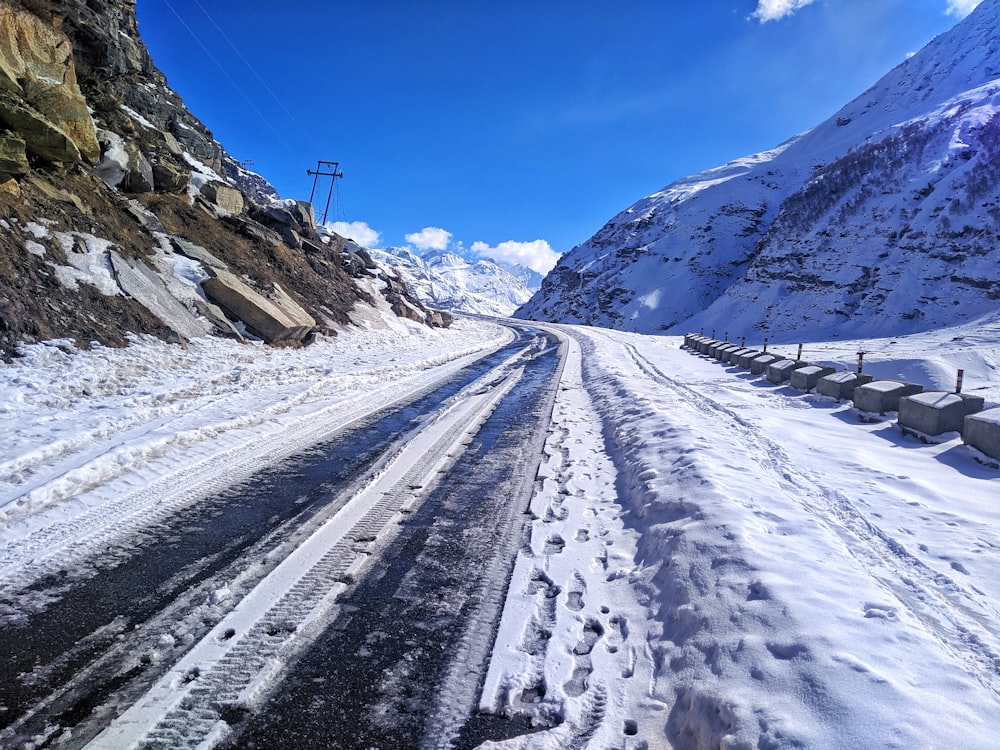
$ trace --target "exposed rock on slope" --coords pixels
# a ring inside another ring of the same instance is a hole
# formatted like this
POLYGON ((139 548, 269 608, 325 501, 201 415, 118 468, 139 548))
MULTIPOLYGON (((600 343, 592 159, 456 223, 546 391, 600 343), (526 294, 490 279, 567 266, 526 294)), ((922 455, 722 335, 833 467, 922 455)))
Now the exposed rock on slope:
MULTIPOLYGON (((169 87, 138 37, 134 0, 0 0, 0 356, 11 357, 17 342, 70 337, 79 343, 124 344, 128 332, 149 333, 175 341, 210 333, 236 336, 251 334, 270 342, 295 343, 350 323, 355 310, 374 304, 379 293, 398 295, 379 271, 351 264, 343 238, 318 235, 310 205, 280 200, 265 179, 241 169, 169 87)), ((407 308, 408 316, 436 325, 442 320, 416 304, 407 308)))
POLYGON ((779 147, 673 183, 615 216, 592 238, 563 257, 532 300, 517 313, 523 317, 595 324, 643 332, 681 332, 702 327, 776 338, 893 335, 967 321, 1000 308, 1000 160, 1000 0, 985 0, 973 14, 902 64, 827 121, 779 147))

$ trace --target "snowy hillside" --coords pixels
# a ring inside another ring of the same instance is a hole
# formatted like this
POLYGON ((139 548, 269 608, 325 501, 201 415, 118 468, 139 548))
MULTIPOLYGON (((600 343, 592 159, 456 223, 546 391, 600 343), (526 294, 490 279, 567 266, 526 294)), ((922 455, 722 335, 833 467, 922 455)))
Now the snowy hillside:
POLYGON ((408 285, 422 302, 433 308, 476 314, 508 316, 530 299, 533 291, 537 290, 540 277, 535 271, 517 266, 505 266, 489 259, 469 260, 450 252, 435 252, 419 255, 408 248, 390 248, 370 251, 374 259, 398 270, 408 285))
POLYGON ((518 317, 602 325, 641 332, 678 332, 703 327, 779 338, 893 335, 936 328, 972 319, 1000 308, 1000 251, 995 247, 1000 213, 1000 119, 1000 0, 986 0, 965 20, 935 40, 825 122, 775 148, 675 182, 615 216, 594 237, 565 255, 518 317))

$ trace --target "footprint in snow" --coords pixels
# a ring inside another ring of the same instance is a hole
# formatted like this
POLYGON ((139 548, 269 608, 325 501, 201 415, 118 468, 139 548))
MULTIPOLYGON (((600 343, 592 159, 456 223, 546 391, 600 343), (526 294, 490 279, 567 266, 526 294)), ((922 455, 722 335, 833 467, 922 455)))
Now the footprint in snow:
POLYGON ((889 605, 868 602, 864 606, 865 617, 870 618, 888 620, 897 620, 897 608, 889 605))

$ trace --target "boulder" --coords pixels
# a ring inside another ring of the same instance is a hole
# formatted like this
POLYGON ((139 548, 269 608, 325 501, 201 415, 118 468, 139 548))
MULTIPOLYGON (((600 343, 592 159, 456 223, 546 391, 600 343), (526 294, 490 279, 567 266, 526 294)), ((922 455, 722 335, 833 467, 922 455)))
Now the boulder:
POLYGON ((250 331, 268 343, 302 342, 316 325, 316 321, 297 304, 288 305, 290 298, 279 288, 277 299, 270 299, 257 292, 230 272, 218 269, 213 277, 202 282, 201 286, 209 300, 219 305, 231 318, 242 321, 250 331))
POLYGON ((156 191, 176 194, 183 193, 186 189, 191 176, 189 171, 182 170, 167 163, 161 161, 152 165, 153 185, 156 191))
POLYGON ((0 124, 21 136, 25 142, 27 151, 49 162, 60 163, 75 163, 81 161, 81 152, 72 140, 52 122, 38 112, 25 106, 7 95, 0 94, 0 124))
POLYGON ((221 308, 214 304, 205 300, 199 298, 195 300, 194 305, 199 314, 203 316, 213 327, 214 333, 223 337, 236 339, 242 341, 244 337, 235 327, 226 316, 224 312, 221 308))
POLYGON ((982 411, 984 404, 984 398, 978 396, 945 392, 924 392, 903 398, 899 402, 898 424, 903 431, 920 433, 930 436, 936 436, 946 432, 962 432, 965 416, 982 411))
POLYGON ((79 212, 88 215, 92 213, 90 209, 81 200, 78 196, 66 190, 56 187, 47 181, 39 178, 35 175, 29 175, 25 180, 35 189, 50 199, 74 206, 79 212))
MULTIPOLYGON (((21 191, 19 183, 14 178, 9 178, 0 182, 0 191, 16 198, 21 198, 21 191)), ((0 175, 0 180, 3 180, 2 175, 0 175)))
POLYGON ((218 182, 208 182, 201 187, 200 192, 205 199, 227 212, 233 214, 241 214, 246 206, 242 193, 236 189, 218 182))
POLYGON ((228 268, 225 263, 213 255, 206 249, 183 238, 172 234, 169 238, 175 251, 212 269, 223 270, 227 272, 228 268))
POLYGON ((306 228, 315 229, 316 225, 315 213, 312 204, 307 201, 295 201, 288 207, 291 213, 299 225, 306 228))

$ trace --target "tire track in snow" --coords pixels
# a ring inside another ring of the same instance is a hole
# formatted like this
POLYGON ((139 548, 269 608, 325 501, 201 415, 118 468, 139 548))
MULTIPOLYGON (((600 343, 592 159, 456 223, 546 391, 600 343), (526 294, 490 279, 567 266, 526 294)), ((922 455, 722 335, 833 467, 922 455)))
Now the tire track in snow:
POLYGON ((779 444, 737 413, 663 372, 633 345, 609 336, 624 349, 643 376, 682 395, 681 402, 692 405, 720 430, 733 432, 752 460, 775 477, 777 486, 791 485, 798 492, 781 491, 816 517, 845 541, 846 547, 873 579, 881 582, 948 652, 968 667, 972 674, 995 695, 1000 696, 1000 639, 985 623, 1000 621, 1000 613, 991 604, 976 597, 947 576, 931 569, 905 549, 903 545, 864 516, 842 492, 824 485, 820 478, 801 471, 779 444), (890 579, 876 569, 881 566, 893 571, 895 577, 890 579))
MULTIPOLYGON (((489 567, 479 579, 477 593, 470 599, 478 602, 475 612, 469 617, 469 624, 459 642, 456 652, 439 692, 449 700, 439 703, 425 730, 422 750, 451 750, 453 741, 469 716, 475 711, 481 682, 484 678, 482 665, 486 664, 494 644, 497 613, 501 612, 508 589, 511 563, 507 554, 516 547, 516 537, 523 532, 518 524, 505 524, 503 538, 497 541, 489 567)), ((563 344, 559 353, 559 364, 545 393, 544 407, 545 421, 536 429, 534 441, 524 450, 527 456, 540 456, 533 471, 523 473, 512 497, 525 499, 530 498, 541 460, 545 438, 551 420, 556 396, 566 364, 566 345, 563 344)))
POLYGON ((85 558, 143 527, 157 524, 188 504, 224 489, 247 478, 265 466, 272 464, 351 426, 375 411, 389 408, 433 387, 475 359, 481 358, 481 353, 456 360, 442 367, 422 372, 411 378, 385 385, 332 405, 292 422, 279 432, 260 435, 241 445, 215 453, 181 470, 162 475, 148 485, 109 501, 95 504, 80 515, 42 527, 32 533, 10 541, 0 549, 0 595, 21 590, 45 576, 73 569, 85 558))
MULTIPOLYGON (((228 731, 225 719, 248 709, 259 699, 293 653, 307 646, 347 585, 365 566, 374 544, 384 545, 393 534, 392 525, 401 512, 410 511, 439 473, 446 470, 467 441, 521 377, 521 370, 516 368, 512 374, 458 403, 399 454, 384 472, 349 502, 342 510, 288 557, 161 680, 152 690, 86 747, 96 750, 138 745, 144 748, 183 748, 210 747, 222 740, 228 731)), ((500 367, 509 367, 515 357, 500 367)))

